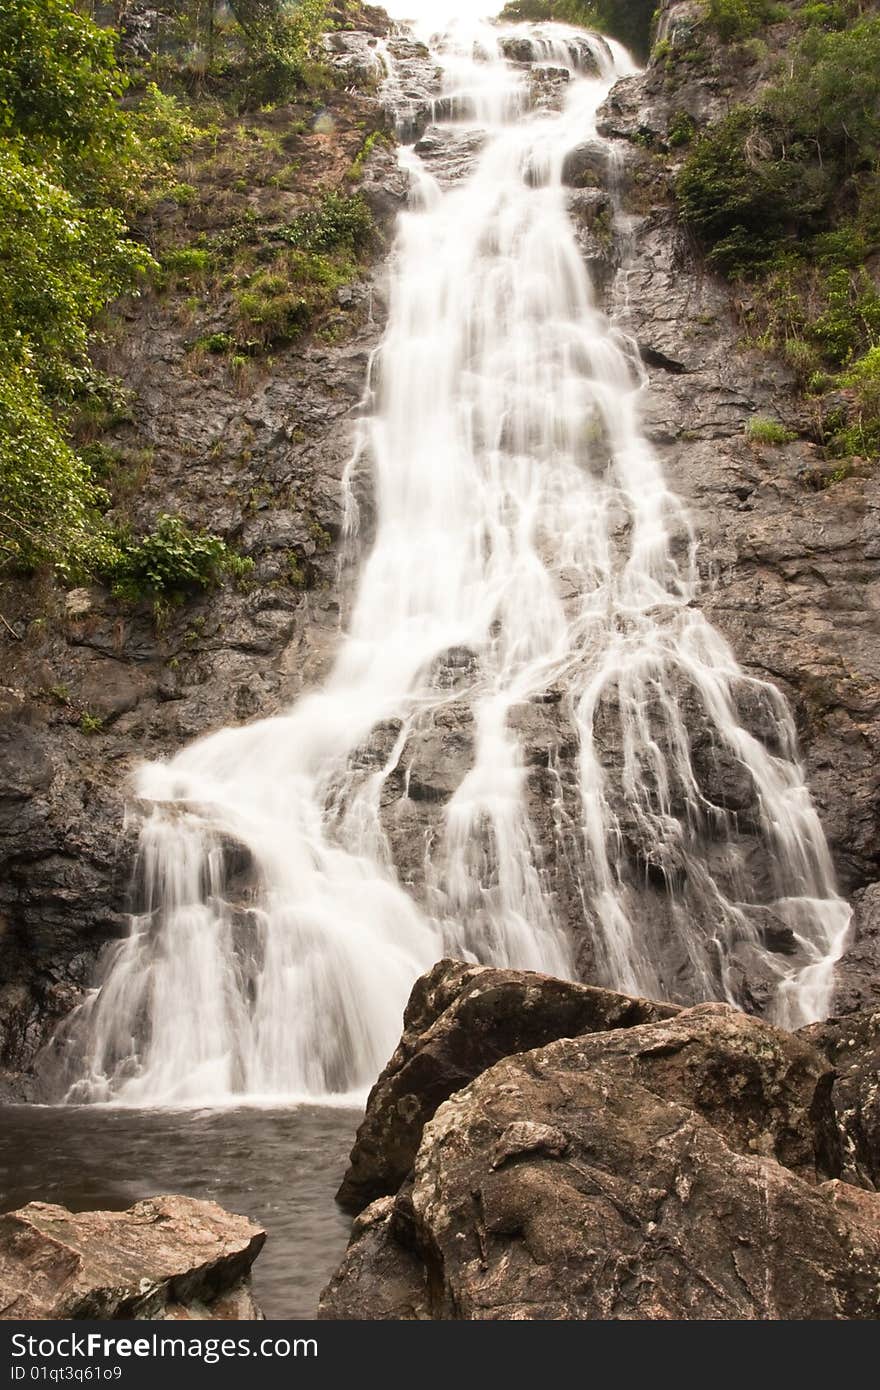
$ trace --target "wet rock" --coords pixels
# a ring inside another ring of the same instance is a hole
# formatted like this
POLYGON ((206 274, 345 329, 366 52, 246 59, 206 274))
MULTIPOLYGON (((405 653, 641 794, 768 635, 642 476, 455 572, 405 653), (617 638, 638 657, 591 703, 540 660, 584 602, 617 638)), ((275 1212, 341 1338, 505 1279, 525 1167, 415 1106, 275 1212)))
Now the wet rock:
POLYGON ((385 76, 385 66, 378 49, 377 36, 363 32, 336 31, 325 36, 324 43, 331 63, 344 79, 359 85, 379 83, 385 76))
POLYGON ((18 814, 11 809, 17 803, 28 801, 49 789, 54 778, 54 769, 43 739, 28 723, 14 717, 4 719, 0 718, 0 824, 7 814, 18 814))
POLYGON ((322 1295, 318 1313, 319 1318, 380 1321, 423 1320, 430 1317, 425 1268, 417 1253, 401 1243, 395 1222, 394 1199, 386 1196, 370 1204, 355 1220, 345 1261, 322 1295))
POLYGON ((385 117, 403 144, 415 144, 435 118, 435 104, 442 90, 442 75, 431 58, 429 51, 424 45, 398 33, 389 40, 388 49, 393 61, 393 72, 388 75, 382 86, 380 96, 385 117))
MULTIPOLYGON (((575 38, 562 42, 539 28, 531 36, 524 34, 502 35, 499 39, 498 46, 503 55, 511 62, 524 65, 555 63, 564 63, 572 70, 585 75, 599 75, 599 65, 594 49, 586 38, 575 38)), ((604 42, 597 37, 596 43, 604 42)))
POLYGON ((502 53, 510 62, 528 64, 537 59, 537 52, 532 40, 525 36, 507 36, 499 40, 499 48, 502 53))
POLYGON ((608 157, 607 148, 599 142, 587 142, 571 150, 564 159, 562 173, 562 180, 565 185, 575 189, 600 188, 607 183, 608 167, 608 157))
POLYGON ((842 1137, 843 1175, 848 1181, 880 1191, 880 1007, 847 1014, 801 1030, 800 1036, 828 1058, 836 1072, 832 1095, 838 1126, 842 1137))
MULTIPOLYGON (((480 1320, 689 1319, 868 1319, 877 1317, 880 1264, 880 1197, 842 1181, 830 1095, 831 1068, 809 1044, 721 1005, 706 1005, 628 1028, 566 1038, 496 1062, 441 1105, 424 1127, 411 1182, 367 1212, 343 1264, 322 1298, 321 1318, 371 1318, 393 1301, 401 1317, 480 1320), (391 1271, 393 1296, 382 1289, 385 1270, 391 1271)), ((427 1021, 433 1011, 426 997, 414 1010, 427 1021)), ((441 991, 455 982, 451 973, 437 982, 441 991)))
POLYGON ((170 1195, 140 1202, 127 1211, 73 1213, 60 1206, 36 1202, 0 1217, 0 1319, 247 1319, 262 1317, 250 1293, 250 1269, 264 1242, 265 1233, 244 1217, 231 1215, 214 1203, 170 1195))
POLYGON ((835 987, 832 1002, 832 1015, 847 1015, 856 1010, 880 1008, 880 883, 872 883, 855 895, 853 916, 848 948, 835 969, 835 987))
POLYGON ((406 1010, 402 1041, 372 1090, 338 1199, 348 1209, 358 1211, 377 1197, 395 1192, 412 1166, 424 1126, 442 1102, 502 1056, 562 1036, 624 1027, 675 1013, 675 1008, 535 974, 494 969, 443 960, 416 984, 406 1010))

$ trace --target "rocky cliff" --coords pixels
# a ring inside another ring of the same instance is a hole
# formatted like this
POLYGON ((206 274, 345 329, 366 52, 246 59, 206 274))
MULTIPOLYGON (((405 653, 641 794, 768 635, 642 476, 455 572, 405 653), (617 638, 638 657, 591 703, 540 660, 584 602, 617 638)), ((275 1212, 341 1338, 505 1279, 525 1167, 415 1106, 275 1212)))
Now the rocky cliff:
MULTIPOLYGON (((131 468, 134 513, 176 512, 222 533, 254 562, 253 582, 206 595, 171 613, 160 628, 148 608, 125 607, 101 589, 62 591, 33 583, 9 586, 4 601, 0 811, 0 1060, 13 1093, 23 1094, 35 1053, 87 984, 102 944, 124 931, 138 807, 126 807, 127 778, 136 762, 169 753, 207 730, 275 712, 323 674, 348 593, 342 486, 368 363, 383 323, 382 251, 407 190, 389 143, 364 137, 388 127, 382 104, 357 78, 370 68, 374 34, 337 36, 334 58, 352 82, 326 99, 326 120, 284 108, 249 120, 211 197, 154 210, 154 221, 191 231, 232 232, 245 212, 264 228, 301 206, 304 187, 361 188, 378 222, 373 269, 340 290, 326 319, 244 370, 196 345, 224 331, 224 304, 202 305, 187 282, 121 305, 109 358, 131 391, 131 409, 98 440, 131 468), (299 168, 290 188, 270 151, 299 168)), ((694 512, 705 584, 703 604, 747 670, 772 681, 793 704, 810 781, 846 892, 856 904, 856 942, 840 972, 841 1004, 876 1002, 880 921, 877 810, 880 551, 876 539, 877 477, 868 469, 835 480, 808 435, 791 371, 770 355, 742 347, 742 307, 729 287, 711 274, 678 220, 671 184, 682 156, 673 133, 683 111, 698 127, 759 87, 786 37, 785 24, 769 31, 766 51, 746 64, 706 28, 699 5, 666 3, 660 17, 661 53, 644 74, 619 83, 602 115, 602 130, 617 141, 621 161, 610 172, 588 146, 567 163, 571 208, 598 286, 639 344, 650 383, 649 432, 673 484, 694 512), (790 423, 797 439, 772 451, 748 440, 748 418, 768 413, 790 423)), ((420 893, 421 845, 468 766, 474 732, 452 699, 434 722, 414 733, 385 783, 384 822, 403 879, 420 893)), ((575 740, 562 705, 551 698, 514 711, 529 770, 530 808, 560 914, 577 935, 582 911, 555 815, 566 805, 575 740)), ((399 44, 405 139, 419 139, 439 178, 452 178, 474 151, 450 150, 428 125, 437 76, 415 45, 399 44)), ((702 795, 736 816, 745 854, 758 855, 751 829, 754 794, 735 764, 720 757, 695 710, 690 729, 702 795)), ((665 868, 633 830, 625 840, 651 916, 663 921, 665 868)), ((399 730, 382 726, 359 755, 365 770, 385 763, 399 730)), ((745 952, 739 966, 747 999, 760 1012, 768 987, 745 952)), ((742 717, 757 737, 771 739, 766 712, 742 690, 742 717)), ((469 653, 451 651, 442 677, 451 690, 467 676, 469 653)), ((759 924, 764 940, 785 953, 791 941, 769 916, 759 924)), ((369 533, 369 481, 356 471, 351 482, 369 533)), ((538 78, 536 100, 558 101, 558 74, 538 78)), ((611 770, 621 755, 609 717, 602 756, 611 770)), ((591 945, 581 934, 580 973, 592 977, 591 945)), ((189 176, 217 184, 216 165, 189 176)))

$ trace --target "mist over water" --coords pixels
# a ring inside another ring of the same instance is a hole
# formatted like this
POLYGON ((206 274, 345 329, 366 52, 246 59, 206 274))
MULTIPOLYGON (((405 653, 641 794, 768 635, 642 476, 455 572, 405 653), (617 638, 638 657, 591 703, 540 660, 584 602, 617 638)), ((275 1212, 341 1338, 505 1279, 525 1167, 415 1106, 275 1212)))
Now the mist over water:
MULTIPOLYGON (((619 45, 559 25, 500 27, 478 19, 462 3, 455 24, 430 40, 447 92, 437 130, 451 157, 432 164, 411 147, 400 152, 413 186, 392 259, 389 324, 369 378, 348 481, 349 538, 356 544, 362 524, 352 479, 370 465, 376 529, 331 676, 283 716, 222 731, 141 772, 135 794, 152 807, 142 826, 132 934, 108 953, 99 984, 60 1035, 67 1099, 143 1105, 355 1097, 369 1087, 397 1043, 404 1003, 415 978, 444 954, 573 977, 579 936, 589 939, 599 982, 654 996, 742 1003, 737 951, 744 949, 771 981, 773 1016, 791 1026, 823 1015, 850 914, 836 893, 828 849, 797 759, 793 721, 780 695, 745 674, 699 609, 695 535, 639 424, 644 380, 634 343, 599 308, 569 216, 561 169, 568 150, 596 136, 596 113, 616 79, 635 69, 619 45), (475 730, 473 758, 444 811, 442 833, 424 846, 425 889, 418 897, 399 882, 382 812, 382 791, 414 726, 452 701, 439 673, 450 652, 466 652, 467 688, 455 688, 475 730), (549 889, 527 798, 527 766, 510 714, 553 691, 576 734, 577 811, 566 832, 583 912, 573 931, 549 889), (773 867, 770 883, 753 874, 733 813, 707 800, 691 755, 694 713, 747 779, 759 810, 751 834, 773 867), (498 43, 510 34, 531 41, 534 62, 571 71, 563 110, 535 107, 528 64, 507 62, 498 43), (355 756, 379 725, 400 728, 384 763, 371 767, 355 756), (770 911, 791 936, 787 955, 767 951, 753 910, 770 911), (761 705, 773 738, 757 738, 740 719, 743 690, 761 705), (628 836, 652 847, 640 882, 622 848, 628 836)), ((401 1, 391 12, 415 20, 423 38, 441 30, 454 5, 401 1)), ((396 64, 386 44, 379 50, 393 100, 396 64)))

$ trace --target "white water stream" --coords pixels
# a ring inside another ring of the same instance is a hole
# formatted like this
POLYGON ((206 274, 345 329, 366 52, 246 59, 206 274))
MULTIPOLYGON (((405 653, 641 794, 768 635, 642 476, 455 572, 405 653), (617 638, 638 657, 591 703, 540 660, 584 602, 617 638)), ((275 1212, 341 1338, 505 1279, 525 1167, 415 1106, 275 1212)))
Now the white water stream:
MULTIPOLYGON (((570 223, 561 176, 565 152, 595 135, 595 113, 619 74, 634 70, 620 46, 590 40, 601 75, 574 71, 563 112, 532 109, 527 68, 503 60, 498 35, 532 36, 542 61, 572 68, 582 34, 553 25, 504 31, 468 16, 459 4, 458 23, 432 45, 460 121, 447 138, 485 136, 469 170, 451 184, 437 182, 412 148, 401 152, 415 189, 393 257, 389 324, 373 373, 356 458, 373 469, 378 527, 332 674, 283 716, 213 734, 140 775, 137 796, 155 807, 143 825, 140 858, 143 910, 104 963, 102 981, 69 1023, 63 1041, 76 1077, 67 1098, 132 1104, 213 1103, 244 1097, 343 1097, 369 1086, 397 1043, 403 1004, 416 977, 445 953, 572 976, 576 943, 547 886, 526 796, 527 767, 509 713, 553 688, 577 733, 579 931, 591 937, 598 978, 628 991, 737 1000, 728 961, 735 941, 747 938, 776 984, 776 1017, 793 1024, 823 1014, 848 918, 795 752, 792 721, 779 695, 761 687, 778 729, 774 754, 740 724, 734 692, 746 683, 727 645, 696 608, 695 549, 685 509, 670 491, 638 421, 643 380, 631 342, 600 312, 570 223), (474 752, 426 859, 427 892, 422 905, 398 881, 380 810, 382 789, 415 719, 450 700, 432 673, 449 649, 466 649, 474 663, 463 698, 473 718, 474 752), (760 808, 758 835, 776 869, 772 893, 760 896, 739 863, 736 894, 699 848, 709 812, 695 776, 680 691, 694 692, 717 742, 754 783, 760 808), (640 831, 686 870, 690 899, 669 875, 665 920, 688 964, 684 985, 671 980, 621 855, 621 804, 640 831), (741 904, 768 905, 794 935, 791 958, 765 951, 741 904), (350 761, 378 724, 392 720, 402 729, 387 766, 364 775, 350 761), (246 902, 229 900, 224 864, 229 843, 246 848, 254 890, 246 902), (610 772, 595 731, 610 700, 619 732, 619 761, 610 772), (690 932, 688 915, 694 894, 717 922, 711 932, 690 932)), ((428 37, 454 4, 398 5, 428 37)))

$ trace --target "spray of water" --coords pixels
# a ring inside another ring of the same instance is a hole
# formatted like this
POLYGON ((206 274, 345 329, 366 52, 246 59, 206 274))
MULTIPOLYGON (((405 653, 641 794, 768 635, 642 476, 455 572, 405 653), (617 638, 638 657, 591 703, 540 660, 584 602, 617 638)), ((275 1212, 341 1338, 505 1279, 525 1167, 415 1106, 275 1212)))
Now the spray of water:
MULTIPOLYGON (((557 25, 505 28, 468 17, 460 5, 456 23, 431 44, 445 75, 440 138, 471 153, 435 178, 412 148, 400 154, 414 187, 393 258, 389 324, 370 379, 351 476, 370 461, 377 528, 329 680, 278 718, 214 734, 140 774, 137 796, 151 807, 142 826, 137 878, 140 900, 129 937, 106 957, 100 983, 68 1024, 61 1042, 73 1077, 68 1099, 138 1104, 219 1102, 242 1097, 344 1097, 367 1086, 396 1044, 403 1003, 415 978, 444 953, 572 976, 578 938, 590 940, 595 978, 620 988, 691 1000, 739 997, 733 952, 745 941, 772 981, 776 1017, 791 1024, 823 1013, 848 918, 796 756, 791 716, 776 692, 744 677, 727 645, 699 613, 691 527, 639 426, 642 375, 627 335, 599 311, 568 215, 561 166, 569 148, 595 136, 596 112, 617 76, 633 69, 620 46, 557 25), (425 855, 425 889, 416 897, 399 883, 382 815, 382 792, 414 726, 451 699, 436 673, 446 653, 468 652, 467 687, 454 695, 472 719, 473 755, 425 855), (563 924, 547 884, 526 791, 527 770, 511 712, 553 689, 576 733, 576 806, 566 828, 582 915, 563 924), (751 784, 755 808, 751 837, 772 865, 772 883, 755 882, 733 813, 707 799, 693 757, 694 715, 751 784), (532 61, 571 73, 564 110, 536 109, 529 63, 508 60, 511 36, 529 43, 532 61), (790 931, 790 955, 768 954, 750 912, 757 903, 790 931), (772 741, 749 734, 738 711, 746 688, 770 711, 772 741), (400 732, 381 767, 354 756, 380 724, 400 732), (641 882, 626 844, 646 845, 641 882)), ((414 15, 425 37, 455 8, 440 0, 414 15)), ((358 508, 349 494, 349 530, 357 538, 358 508)), ((379 52, 393 94, 394 58, 379 52)))

